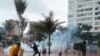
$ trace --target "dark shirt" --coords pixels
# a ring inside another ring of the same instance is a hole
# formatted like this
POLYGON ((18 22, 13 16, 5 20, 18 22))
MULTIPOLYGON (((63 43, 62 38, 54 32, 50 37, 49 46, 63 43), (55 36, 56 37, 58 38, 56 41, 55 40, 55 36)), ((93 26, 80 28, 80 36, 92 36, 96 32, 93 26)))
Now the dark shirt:
POLYGON ((38 52, 38 46, 36 45, 34 45, 33 48, 35 52, 38 52))

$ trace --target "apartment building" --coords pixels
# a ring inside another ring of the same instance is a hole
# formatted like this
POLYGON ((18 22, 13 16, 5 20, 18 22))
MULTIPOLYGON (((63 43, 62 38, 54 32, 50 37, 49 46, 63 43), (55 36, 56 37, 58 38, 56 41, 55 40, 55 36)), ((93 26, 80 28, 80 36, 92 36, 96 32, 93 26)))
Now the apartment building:
POLYGON ((79 23, 90 25, 93 27, 92 31, 95 32, 100 32, 100 0, 68 0, 68 25, 81 24, 79 23))

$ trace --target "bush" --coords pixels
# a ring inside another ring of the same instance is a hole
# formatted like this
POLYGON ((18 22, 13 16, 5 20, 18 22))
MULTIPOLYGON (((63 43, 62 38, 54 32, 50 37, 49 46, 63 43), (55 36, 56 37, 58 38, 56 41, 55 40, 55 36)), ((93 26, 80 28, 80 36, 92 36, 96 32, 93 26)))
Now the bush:
POLYGON ((11 40, 14 42, 19 42, 20 39, 19 36, 15 35, 14 34, 11 40))
POLYGON ((100 39, 99 39, 97 44, 100 49, 100 39))

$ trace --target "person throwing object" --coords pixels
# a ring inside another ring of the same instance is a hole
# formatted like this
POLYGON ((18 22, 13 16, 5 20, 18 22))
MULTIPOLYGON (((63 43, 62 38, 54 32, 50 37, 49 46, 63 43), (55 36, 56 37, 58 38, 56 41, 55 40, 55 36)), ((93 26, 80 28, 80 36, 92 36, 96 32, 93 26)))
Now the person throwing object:
POLYGON ((37 54, 39 54, 39 56, 40 56, 40 53, 38 49, 38 47, 35 42, 33 47, 32 47, 34 51, 34 55, 33 56, 35 56, 37 54))

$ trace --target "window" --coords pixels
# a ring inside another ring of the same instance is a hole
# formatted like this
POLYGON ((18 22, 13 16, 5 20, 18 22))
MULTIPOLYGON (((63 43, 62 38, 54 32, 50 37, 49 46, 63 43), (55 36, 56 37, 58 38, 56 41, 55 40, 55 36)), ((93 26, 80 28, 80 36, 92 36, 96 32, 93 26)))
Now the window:
POLYGON ((68 22, 74 22, 73 19, 68 19, 68 22))
POLYGON ((85 11, 91 11, 93 9, 91 8, 86 8, 85 11))
POLYGON ((100 11, 96 12, 95 11, 95 15, 99 15, 100 13, 100 11))
POLYGON ((92 11, 92 8, 87 8, 83 9, 78 9, 77 12, 89 11, 92 11))
POLYGON ((96 5, 100 5, 100 1, 98 1, 94 4, 96 5))
POLYGON ((77 0, 77 3, 88 2, 89 1, 93 1, 91 0, 77 0))
POLYGON ((92 25, 92 22, 84 22, 86 23, 82 23, 88 25, 92 25))
POLYGON ((86 4, 81 4, 77 5, 78 8, 85 7, 93 6, 93 3, 84 3, 86 4))
POLYGON ((72 15, 68 15, 68 18, 72 18, 74 16, 72 15))
POLYGON ((100 21, 98 21, 94 23, 96 24, 94 25, 100 25, 100 21))
POLYGON ((83 14, 78 14, 77 17, 88 16, 92 15, 92 13, 81 13, 83 14))
POLYGON ((96 7, 95 10, 98 10, 99 8, 100 7, 96 7))
POLYGON ((89 17, 85 18, 80 18, 76 19, 77 22, 82 21, 91 21, 92 19, 92 17, 89 17))
POLYGON ((91 0, 81 0, 84 2, 93 1, 91 0))
POLYGON ((77 24, 82 24, 91 25, 92 27, 92 22, 86 22, 84 23, 79 23, 77 24))
POLYGON ((84 7, 82 5, 78 5, 78 8, 84 7))
POLYGON ((96 27, 95 26, 95 30, 100 30, 100 26, 96 27))
POLYGON ((83 9, 79 9, 79 10, 76 11, 78 12, 83 12, 83 9))
POLYGON ((95 16, 95 20, 100 20, 100 16, 96 17, 95 16))
POLYGON ((83 1, 81 0, 77 0, 77 3, 81 3, 83 1))
POLYGON ((96 7, 95 10, 100 10, 100 7, 96 7))

